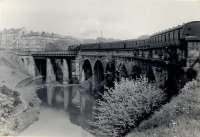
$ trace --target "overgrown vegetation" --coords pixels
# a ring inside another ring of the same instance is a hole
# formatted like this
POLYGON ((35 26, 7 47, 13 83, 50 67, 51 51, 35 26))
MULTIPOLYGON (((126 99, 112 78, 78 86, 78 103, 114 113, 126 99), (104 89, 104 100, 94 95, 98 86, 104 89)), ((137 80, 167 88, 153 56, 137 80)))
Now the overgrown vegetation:
POLYGON ((18 91, 14 91, 8 88, 4 85, 1 87, 0 88, 0 136, 13 135, 17 134, 17 133, 25 128, 37 119, 39 106, 40 101, 39 101, 37 97, 32 97, 27 104, 27 106, 24 101, 23 99, 22 101, 21 95, 18 91))
POLYGON ((1 88, 0 86, 0 107, 1 109, 0 114, 1 120, 4 119, 8 118, 12 113, 15 109, 15 107, 19 105, 21 103, 22 103, 19 96, 19 93, 15 91, 9 90, 6 86, 2 86, 1 88))
POLYGON ((15 114, 16 108, 16 107, 20 105, 22 103, 19 96, 19 93, 15 91, 13 91, 9 89, 5 86, 1 86, 3 87, 0 87, 0 135, 4 134, 4 133, 8 132, 9 129, 7 128, 9 123, 7 122, 9 118, 13 115, 14 112, 15 114))
POLYGON ((131 80, 123 79, 119 82, 115 82, 115 88, 108 89, 104 94, 102 99, 97 100, 96 104, 97 104, 95 108, 94 109, 94 120, 90 123, 93 127, 91 132, 92 132, 97 136, 104 137, 114 137, 121 136, 130 131, 131 128, 137 125, 139 120, 144 119, 146 115, 150 114, 156 108, 160 106, 160 102, 165 98, 162 90, 157 88, 153 83, 149 83, 147 78, 140 78, 136 80, 131 80))
POLYGON ((172 99, 169 103, 165 105, 158 111, 148 120, 145 121, 141 123, 139 127, 134 130, 128 137, 199 137, 200 135, 200 81, 196 80, 187 83, 184 87, 180 92, 181 93, 177 96, 172 98, 172 99))

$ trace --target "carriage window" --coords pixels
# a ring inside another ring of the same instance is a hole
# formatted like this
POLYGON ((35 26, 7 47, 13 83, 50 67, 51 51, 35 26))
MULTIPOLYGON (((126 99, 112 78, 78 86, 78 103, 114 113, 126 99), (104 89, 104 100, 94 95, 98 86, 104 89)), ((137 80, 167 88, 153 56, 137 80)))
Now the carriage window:
POLYGON ((160 36, 158 34, 157 38, 158 44, 160 41, 160 36))
POLYGON ((181 28, 179 32, 179 38, 182 38, 183 30, 183 28, 181 28))
POLYGON ((159 36, 156 36, 156 43, 160 42, 159 41, 159 36))
POLYGON ((194 59, 200 56, 200 42, 188 42, 188 57, 190 58, 194 58, 194 59))
POLYGON ((158 35, 158 42, 161 42, 160 37, 160 35, 158 35))
POLYGON ((162 35, 160 35, 160 36, 159 39, 160 37, 160 42, 162 42, 162 35))
POLYGON ((170 40, 169 35, 170 37, 169 33, 170 35, 169 31, 167 34, 166 32, 166 41, 168 42, 170 40))
POLYGON ((180 35, 181 31, 179 28, 178 33, 178 39, 180 39, 180 35))
POLYGON ((163 42, 167 41, 165 39, 165 35, 163 33, 162 38, 162 42, 163 42))
POLYGON ((179 33, 178 35, 179 31, 180 30, 176 30, 174 33, 174 39, 177 40, 178 40, 178 39, 179 35, 178 37, 179 33))
POLYGON ((170 41, 173 40, 173 32, 170 32, 170 41))

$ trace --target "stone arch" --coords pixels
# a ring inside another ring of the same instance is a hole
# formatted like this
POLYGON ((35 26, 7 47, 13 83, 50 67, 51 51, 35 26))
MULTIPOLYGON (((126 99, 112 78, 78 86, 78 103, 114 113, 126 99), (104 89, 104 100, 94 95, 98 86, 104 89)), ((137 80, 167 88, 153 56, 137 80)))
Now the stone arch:
POLYGON ((125 65, 127 69, 128 77, 131 78, 131 75, 133 63, 131 62, 127 62, 125 65))
POLYGON ((134 79, 139 78, 141 74, 142 70, 140 67, 141 66, 135 65, 133 66, 132 67, 131 74, 131 78, 134 79))
POLYGON ((180 89, 184 86, 185 82, 185 73, 182 67, 178 65, 170 63, 167 66, 167 73, 168 71, 167 81, 166 79, 164 86, 166 94, 167 92, 168 98, 169 99, 174 95, 178 94, 179 89, 180 89))
POLYGON ((186 72, 187 80, 190 81, 194 79, 196 79, 196 78, 198 74, 198 73, 195 69, 191 68, 189 68, 186 72))
POLYGON ((61 59, 51 59, 51 61, 53 68, 56 80, 58 82, 62 83, 63 81, 63 74, 62 67, 63 63, 61 59))
POLYGON ((105 80, 105 85, 108 87, 114 87, 114 83, 116 76, 115 75, 116 71, 115 64, 114 60, 109 62, 106 64, 106 70, 105 75, 106 73, 105 80))
POLYGON ((146 77, 147 77, 149 82, 155 82, 156 78, 155 80, 155 75, 153 71, 152 67, 149 67, 147 71, 146 77))
MULTIPOLYGON (((35 64, 35 68, 36 76, 41 75, 42 77, 42 84, 45 84, 46 82, 47 74, 46 76, 47 70, 46 71, 47 65, 47 60, 45 59, 34 59, 35 64)), ((44 87, 37 89, 36 92, 38 96, 43 102, 47 102, 47 91, 46 87, 44 87)))
POLYGON ((100 82, 104 80, 104 70, 102 62, 99 60, 97 60, 94 65, 94 78, 95 82, 100 82))
POLYGON ((126 66, 122 63, 121 62, 117 68, 118 68, 118 69, 116 73, 116 76, 118 81, 122 79, 123 78, 127 78, 128 76, 128 72, 126 66))
POLYGON ((46 69, 47 63, 46 59, 34 59, 36 72, 36 76, 41 75, 44 82, 46 81, 46 72, 47 70, 46 69))
POLYGON ((95 86, 94 84, 95 90, 94 88, 95 92, 96 97, 101 97, 102 93, 103 95, 104 89, 104 68, 102 62, 99 60, 97 60, 94 65, 94 82, 95 86))
POLYGON ((87 59, 86 59, 83 64, 82 68, 83 72, 82 70, 83 74, 82 73, 83 76, 81 77, 85 77, 82 79, 87 80, 91 77, 92 77, 92 67, 90 61, 87 59))

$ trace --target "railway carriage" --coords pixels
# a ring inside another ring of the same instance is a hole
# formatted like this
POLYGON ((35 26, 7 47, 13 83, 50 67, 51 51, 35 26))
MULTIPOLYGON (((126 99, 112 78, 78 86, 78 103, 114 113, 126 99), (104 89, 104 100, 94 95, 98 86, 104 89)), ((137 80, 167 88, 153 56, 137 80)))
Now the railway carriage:
POLYGON ((123 41, 117 41, 115 42, 110 42, 100 43, 99 49, 103 49, 102 50, 104 49, 107 50, 117 50, 124 49, 125 48, 124 43, 123 41))
POLYGON ((94 43, 92 44, 84 44, 80 45, 80 50, 123 50, 121 49, 128 50, 134 50, 142 48, 148 49, 149 48, 158 48, 174 46, 181 46, 184 44, 188 45, 188 42, 199 42, 200 40, 200 21, 194 21, 192 22, 186 23, 159 33, 150 36, 149 38, 141 40, 142 39, 136 40, 138 39, 113 42, 94 43))

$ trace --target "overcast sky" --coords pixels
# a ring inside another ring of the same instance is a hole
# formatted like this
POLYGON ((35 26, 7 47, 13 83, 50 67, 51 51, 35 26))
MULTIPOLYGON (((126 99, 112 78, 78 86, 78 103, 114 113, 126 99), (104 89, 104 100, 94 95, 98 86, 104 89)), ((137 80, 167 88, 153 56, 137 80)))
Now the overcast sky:
POLYGON ((76 37, 93 38, 100 36, 124 39, 130 39, 145 34, 149 34, 186 22, 194 20, 200 20, 200 0, 0 0, 0 29, 13 27, 16 28, 20 27, 24 27, 29 30, 41 31, 45 31, 68 35, 72 35, 76 37))

